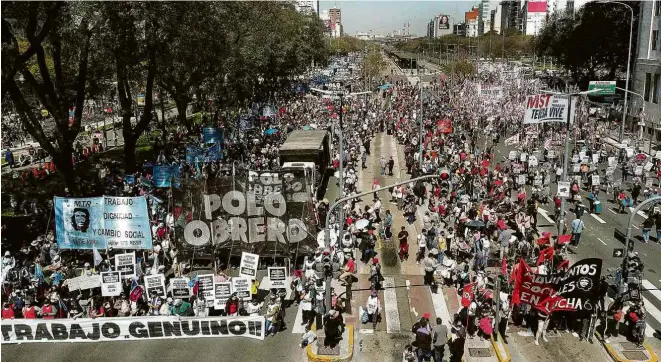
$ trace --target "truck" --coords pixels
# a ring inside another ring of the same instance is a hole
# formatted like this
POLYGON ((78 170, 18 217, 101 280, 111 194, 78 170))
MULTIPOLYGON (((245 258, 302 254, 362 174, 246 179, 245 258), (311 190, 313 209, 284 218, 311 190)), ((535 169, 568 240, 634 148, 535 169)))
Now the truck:
MULTIPOLYGON (((331 164, 331 137, 329 132, 325 130, 295 130, 289 134, 286 140, 279 149, 280 164, 283 172, 290 178, 289 183, 294 190, 288 190, 294 193, 294 201, 303 202, 308 202, 308 195, 313 195, 318 198, 323 197, 324 187, 321 187, 327 179, 328 170, 331 164), (302 192, 304 188, 306 192, 302 192)), ((284 181, 288 181, 286 176, 284 181)))

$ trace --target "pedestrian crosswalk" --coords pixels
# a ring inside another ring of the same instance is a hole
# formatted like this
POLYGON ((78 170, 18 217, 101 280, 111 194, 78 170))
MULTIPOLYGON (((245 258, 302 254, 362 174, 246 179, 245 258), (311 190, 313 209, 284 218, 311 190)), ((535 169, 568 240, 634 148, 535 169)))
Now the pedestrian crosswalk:
POLYGON ((657 331, 661 331, 661 312, 659 308, 661 308, 661 290, 647 279, 642 280, 643 294, 644 305, 647 313, 647 326, 645 333, 647 338, 661 338, 661 337, 657 331), (649 296, 649 298, 645 296, 649 296))

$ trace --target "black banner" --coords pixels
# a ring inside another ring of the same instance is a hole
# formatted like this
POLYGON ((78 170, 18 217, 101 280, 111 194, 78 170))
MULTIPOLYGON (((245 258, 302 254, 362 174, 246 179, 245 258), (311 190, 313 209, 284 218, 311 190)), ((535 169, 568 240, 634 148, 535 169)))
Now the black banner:
POLYGON ((596 307, 596 301, 599 295, 602 264, 602 259, 596 258, 589 258, 580 260, 571 266, 560 282, 556 293, 538 304, 537 308, 547 313, 555 311, 586 311, 593 312, 596 307))

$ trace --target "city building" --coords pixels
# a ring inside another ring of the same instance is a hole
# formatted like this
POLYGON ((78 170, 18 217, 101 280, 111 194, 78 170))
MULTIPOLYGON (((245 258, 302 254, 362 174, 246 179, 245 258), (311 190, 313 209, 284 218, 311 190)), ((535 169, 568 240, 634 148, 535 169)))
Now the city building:
POLYGON ((659 34, 661 30, 661 3, 657 1, 641 1, 640 6, 638 24, 638 38, 635 42, 636 46, 634 50, 636 54, 635 64, 633 65, 631 90, 643 96, 630 95, 629 104, 632 115, 637 115, 644 107, 644 118, 645 122, 644 131, 648 134, 653 134, 653 138, 657 143, 661 141, 661 45, 659 34))
POLYGON ((319 0, 297 0, 295 4, 295 7, 298 12, 305 14, 315 14, 319 17, 319 0))
POLYGON ((497 34, 500 34, 501 17, 501 13, 502 13, 499 9, 501 8, 499 3, 499 5, 495 10, 491 10, 491 24, 490 31, 491 31, 497 34))
POLYGON ((525 2, 523 11, 526 19, 524 32, 527 35, 535 36, 539 34, 547 18, 547 4, 546 0, 531 0, 525 2))
POLYGON ((501 12, 501 22, 500 27, 501 31, 513 30, 518 32, 523 33, 524 29, 523 13, 522 8, 522 2, 519 0, 511 0, 507 1, 501 1, 499 8, 501 12))
POLYGON ((466 28, 465 32, 467 37, 477 37, 479 34, 478 30, 479 20, 478 22, 479 14, 479 7, 474 7, 469 11, 465 13, 465 22, 466 28))
POLYGON ((490 9, 489 0, 482 0, 479 5, 478 28, 478 35, 482 35, 490 31, 491 27, 491 13, 490 9))
POLYGON ((466 24, 462 22, 463 23, 458 23, 453 25, 453 30, 452 34, 459 36, 466 36, 466 24))
POLYGON ((445 35, 449 35, 453 33, 451 19, 448 15, 440 14, 431 19, 427 26, 427 37, 432 38, 437 38, 445 35))
POLYGON ((329 8, 328 13, 329 18, 331 21, 331 23, 342 23, 341 18, 341 9, 334 7, 330 9, 329 8))

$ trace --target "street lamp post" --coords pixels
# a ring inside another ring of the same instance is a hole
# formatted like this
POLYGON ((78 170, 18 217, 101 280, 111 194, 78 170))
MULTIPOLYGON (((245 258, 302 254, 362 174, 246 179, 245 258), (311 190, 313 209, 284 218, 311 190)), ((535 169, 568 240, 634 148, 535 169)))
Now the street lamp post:
MULTIPOLYGON (((632 52, 632 39, 633 33, 634 13, 633 8, 629 5, 623 2, 615 1, 599 1, 599 3, 618 4, 626 7, 630 10, 631 16, 630 25, 629 44, 629 48, 627 60, 627 71, 625 84, 625 88, 628 90, 629 86, 630 70, 630 63, 632 52)), ((624 136, 625 125, 626 121, 628 104, 628 99, 625 94, 623 115, 620 130, 619 140, 621 142, 624 136)))

